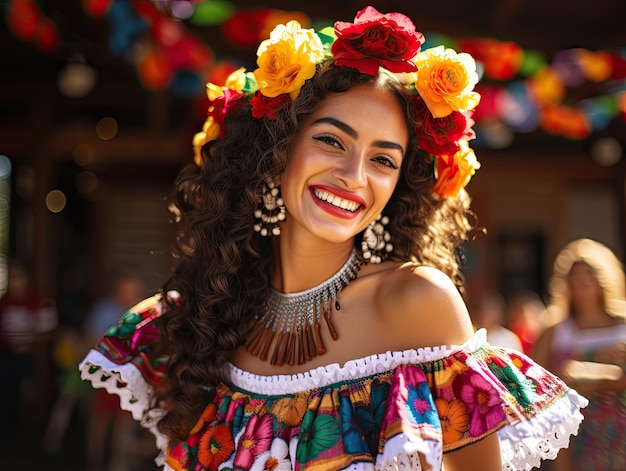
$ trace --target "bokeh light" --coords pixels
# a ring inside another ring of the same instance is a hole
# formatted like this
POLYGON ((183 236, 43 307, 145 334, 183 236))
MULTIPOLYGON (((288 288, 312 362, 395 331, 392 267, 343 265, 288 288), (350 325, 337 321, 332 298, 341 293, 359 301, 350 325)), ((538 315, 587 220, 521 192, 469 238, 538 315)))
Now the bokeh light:
POLYGON ((96 133, 99 138, 103 140, 110 140, 114 138, 117 134, 118 130, 118 123, 114 118, 110 117, 106 117, 99 120, 96 126, 96 133))
POLYGON ((61 212, 65 207, 67 203, 67 199, 65 195, 62 191, 58 190, 51 190, 47 195, 45 201, 46 207, 50 212, 57 213, 61 212))

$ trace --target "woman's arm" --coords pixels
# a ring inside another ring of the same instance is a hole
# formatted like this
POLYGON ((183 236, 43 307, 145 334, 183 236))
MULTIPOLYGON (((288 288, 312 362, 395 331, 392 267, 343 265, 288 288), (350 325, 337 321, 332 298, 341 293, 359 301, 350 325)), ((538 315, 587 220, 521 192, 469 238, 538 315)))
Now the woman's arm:
MULTIPOLYGON (((462 345, 474 335, 474 329, 464 301, 450 278, 438 270, 428 267, 414 268, 406 275, 394 280, 393 293, 387 293, 387 299, 393 299, 394 331, 400 336, 412 335, 418 337, 417 346, 462 345)), ((443 459, 445 471, 502 471, 502 465, 498 435, 494 432, 486 438, 444 455, 443 459)))
POLYGON ((444 468, 445 471, 502 471, 502 465, 500 451, 499 440, 496 433, 493 433, 482 440, 450 453, 444 454, 443 458, 444 468))

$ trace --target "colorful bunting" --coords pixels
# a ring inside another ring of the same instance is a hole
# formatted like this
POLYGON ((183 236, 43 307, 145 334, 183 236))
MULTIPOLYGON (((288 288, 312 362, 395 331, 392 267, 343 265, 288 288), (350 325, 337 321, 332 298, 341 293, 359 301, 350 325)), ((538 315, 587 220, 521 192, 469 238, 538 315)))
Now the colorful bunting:
MULTIPOLYGON (((437 44, 444 44, 475 56, 483 76, 477 89, 483 97, 474 114, 477 124, 483 121, 491 127, 496 120, 519 134, 540 128, 547 133, 573 139, 581 139, 605 128, 617 117, 626 119, 626 49, 595 51, 579 48, 558 51, 549 61, 541 51, 525 50, 516 43, 488 38, 454 38, 432 32, 427 34, 423 50, 437 44), (593 84, 594 96, 585 96, 580 90, 593 84)), ((313 22, 304 12, 290 12, 268 8, 239 9, 227 0, 162 0, 151 2, 143 0, 81 0, 84 12, 93 19, 104 19, 110 23, 109 48, 113 54, 124 57, 137 68, 138 80, 149 90, 169 89, 176 96, 203 96, 203 83, 209 80, 215 84, 241 65, 234 59, 216 58, 211 47, 194 34, 189 26, 218 28, 224 39, 247 55, 247 49, 256 47, 277 24, 295 18, 306 28, 313 22)), ((42 51, 50 53, 58 48, 59 34, 56 26, 34 0, 9 0, 5 15, 9 28, 18 39, 35 43, 42 51)))

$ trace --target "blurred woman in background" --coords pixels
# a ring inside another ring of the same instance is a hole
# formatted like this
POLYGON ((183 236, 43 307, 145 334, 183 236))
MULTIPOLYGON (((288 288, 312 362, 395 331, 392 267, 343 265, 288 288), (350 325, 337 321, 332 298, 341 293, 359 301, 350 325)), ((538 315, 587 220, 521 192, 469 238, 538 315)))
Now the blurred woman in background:
POLYGON ((551 297, 548 314, 554 324, 541 335, 534 348, 532 356, 536 361, 557 374, 589 399, 591 404, 582 412, 585 417, 577 437, 573 437, 569 449, 559 455, 556 465, 557 471, 613 471, 626 469, 626 378, 624 371, 626 364, 626 312, 624 271, 621 263, 608 247, 589 239, 579 239, 568 244, 558 255, 555 261, 553 277, 550 285, 551 297))

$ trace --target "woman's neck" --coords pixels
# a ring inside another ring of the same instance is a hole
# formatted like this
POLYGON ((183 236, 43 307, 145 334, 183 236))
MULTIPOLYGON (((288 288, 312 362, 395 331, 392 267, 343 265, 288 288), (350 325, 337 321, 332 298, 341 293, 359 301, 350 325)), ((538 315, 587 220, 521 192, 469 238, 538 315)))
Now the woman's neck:
POLYGON ((615 319, 607 313, 603 306, 596 303, 581 303, 572 306, 573 319, 577 327, 581 329, 587 329, 607 327, 615 325, 615 319))
POLYGON ((287 233, 281 233, 280 237, 276 238, 274 242, 275 255, 273 268, 271 276, 271 285, 280 292, 287 293, 300 292, 318 285, 332 276, 342 267, 349 257, 354 245, 353 239, 338 243, 333 243, 311 238, 294 237, 287 233))

